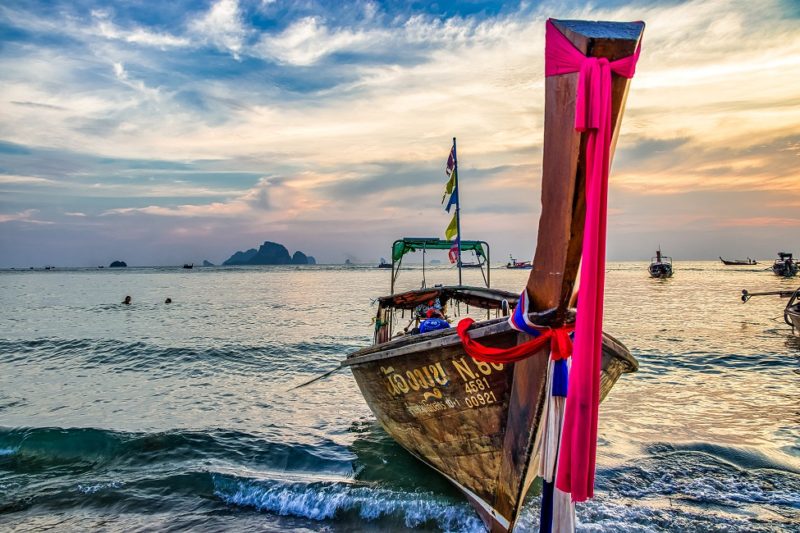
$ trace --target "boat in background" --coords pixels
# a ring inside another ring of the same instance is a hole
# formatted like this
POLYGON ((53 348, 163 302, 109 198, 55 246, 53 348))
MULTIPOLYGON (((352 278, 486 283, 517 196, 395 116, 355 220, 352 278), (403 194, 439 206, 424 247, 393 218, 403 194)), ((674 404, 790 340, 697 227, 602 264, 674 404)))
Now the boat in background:
POLYGON ((800 288, 798 288, 791 297, 784 310, 784 319, 787 324, 791 326, 794 334, 800 337, 800 288))
POLYGON ((651 262, 648 268, 651 277, 658 278, 667 278, 672 277, 673 271, 672 258, 667 256, 663 256, 659 247, 655 257, 651 258, 651 262))
POLYGON ((757 261, 752 259, 748 257, 747 260, 725 260, 720 256, 719 258, 723 264, 730 266, 738 266, 757 265, 758 263, 757 261))
MULTIPOLYGON (((587 198, 599 198, 587 195, 588 165, 604 174, 613 155, 632 70, 625 75, 608 75, 601 111, 608 120, 590 131, 576 129, 579 67, 553 65, 564 69, 545 77, 545 135, 543 152, 542 203, 535 258, 524 293, 525 304, 514 294, 491 288, 487 250, 485 287, 463 286, 460 277, 458 286, 424 288, 395 294, 394 289, 400 260, 408 251, 436 246, 455 246, 459 255, 470 241, 451 242, 432 239, 403 239, 394 243, 391 293, 379 299, 371 346, 348 355, 339 367, 349 367, 370 409, 386 432, 407 451, 439 472, 463 493, 492 533, 512 531, 531 485, 539 473, 539 452, 553 435, 542 420, 555 393, 550 394, 551 347, 541 344, 529 349, 532 337, 513 328, 506 317, 514 306, 543 342, 566 335, 575 319, 574 290, 582 254, 583 235, 596 240, 605 204, 603 193, 591 226, 587 226, 587 198), (483 362, 468 355, 465 339, 482 347, 523 351, 522 358, 505 364, 483 362), (463 312, 485 315, 486 319, 476 323, 461 322, 458 333, 447 321, 463 312), (601 163, 587 158, 588 142, 604 143, 595 148, 606 157, 601 163), (407 326, 394 327, 401 318, 411 318, 407 326)), ((567 48, 580 64, 590 63, 585 56, 634 64, 644 23, 591 22, 550 19, 547 23, 548 43, 567 48)), ((589 408, 604 397, 622 374, 636 371, 639 365, 622 343, 604 333, 598 358, 600 380, 589 408)), ((457 168, 454 141, 447 170, 457 168)), ((445 193, 457 198, 457 183, 445 193)), ((559 517, 573 512, 568 508, 559 517)), ((459 224, 457 215, 451 226, 459 224)))
POLYGON ((784 277, 794 277, 798 272, 798 265, 797 261, 793 260, 793 254, 788 252, 778 252, 779 258, 775 260, 772 266, 772 270, 776 275, 784 277))
POLYGON ((376 268, 380 268, 389 269, 393 268, 393 265, 385 260, 386 259, 382 257, 380 258, 380 262, 376 267, 376 268))
POLYGON ((193 267, 193 263, 187 263, 189 264, 184 264, 183 267, 185 269, 192 269, 193 267))
POLYGON ((532 261, 518 261, 514 259, 512 255, 509 255, 509 261, 506 265, 506 269, 532 269, 532 261))
POLYGON ((792 329, 794 335, 800 336, 800 288, 795 290, 759 292, 753 293, 743 289, 741 299, 745 303, 753 296, 775 295, 790 298, 784 309, 784 320, 792 329))

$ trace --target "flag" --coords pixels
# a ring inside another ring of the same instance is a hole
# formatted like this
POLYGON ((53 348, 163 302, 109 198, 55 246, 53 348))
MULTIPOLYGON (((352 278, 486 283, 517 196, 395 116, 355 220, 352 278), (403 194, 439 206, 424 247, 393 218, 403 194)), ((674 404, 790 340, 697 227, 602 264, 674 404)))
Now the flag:
POLYGON ((446 175, 450 176, 453 171, 455 168, 455 156, 454 149, 455 151, 455 146, 453 146, 449 155, 446 167, 446 175))
POLYGON ((458 206, 458 190, 457 186, 453 189, 452 194, 451 194, 446 207, 446 211, 449 213, 452 205, 456 205, 457 208, 458 206))
POLYGON ((457 263, 458 259, 459 241, 457 238, 454 244, 451 248, 448 253, 449 260, 453 264, 457 263))
POLYGON ((443 195, 442 202, 443 203, 448 194, 452 194, 455 188, 457 179, 457 172, 453 172, 449 173, 450 177, 446 185, 445 191, 443 195))
POLYGON ((457 223, 457 215, 454 215, 445 232, 445 237, 447 241, 452 240, 456 236, 458 232, 457 223))

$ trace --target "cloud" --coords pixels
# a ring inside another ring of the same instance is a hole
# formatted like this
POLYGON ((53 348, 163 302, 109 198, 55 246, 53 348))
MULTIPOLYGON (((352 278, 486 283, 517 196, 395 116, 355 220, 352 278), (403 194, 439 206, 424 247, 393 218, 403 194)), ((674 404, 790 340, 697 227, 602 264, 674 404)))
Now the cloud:
POLYGON ((254 49, 264 57, 273 59, 279 62, 297 66, 308 66, 316 63, 322 58, 339 51, 348 50, 354 50, 368 42, 376 42, 381 32, 375 31, 371 33, 360 31, 352 31, 345 29, 334 31, 329 30, 317 17, 307 17, 297 21, 276 36, 264 35, 254 49))
POLYGON ((178 47, 185 47, 190 44, 190 40, 185 37, 176 36, 168 33, 160 32, 154 32, 142 27, 134 26, 129 29, 123 29, 116 25, 111 19, 111 15, 108 11, 102 10, 92 10, 91 14, 95 21, 94 31, 99 35, 107 39, 114 40, 120 40, 129 43, 140 45, 157 47, 164 49, 178 47))
POLYGON ((206 41, 222 50, 230 53, 234 58, 239 59, 248 31, 244 25, 237 0, 217 0, 203 16, 192 21, 189 25, 191 32, 199 39, 206 41))
POLYGON ((18 222, 22 223, 40 225, 45 225, 54 224, 54 222, 36 219, 32 217, 39 212, 39 210, 33 209, 28 209, 20 212, 4 214, 0 212, 0 223, 18 222))
POLYGON ((9 184, 44 185, 56 185, 58 182, 48 179, 39 177, 31 176, 10 175, 6 174, 0 174, 0 185, 9 184))

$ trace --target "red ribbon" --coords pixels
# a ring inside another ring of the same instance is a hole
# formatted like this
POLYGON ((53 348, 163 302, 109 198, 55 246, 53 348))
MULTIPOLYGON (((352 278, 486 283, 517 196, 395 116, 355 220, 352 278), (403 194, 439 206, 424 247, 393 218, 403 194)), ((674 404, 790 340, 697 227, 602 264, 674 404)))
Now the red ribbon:
POLYGON ((550 344, 551 356, 552 360, 567 359, 572 354, 572 342, 568 334, 574 330, 574 325, 570 324, 555 328, 549 328, 541 330, 541 335, 531 340, 509 348, 499 348, 482 345, 469 336, 468 329, 474 324, 474 320, 466 317, 457 324, 457 331, 462 343, 465 352, 474 359, 482 362, 506 364, 516 362, 531 356, 547 345, 550 344))

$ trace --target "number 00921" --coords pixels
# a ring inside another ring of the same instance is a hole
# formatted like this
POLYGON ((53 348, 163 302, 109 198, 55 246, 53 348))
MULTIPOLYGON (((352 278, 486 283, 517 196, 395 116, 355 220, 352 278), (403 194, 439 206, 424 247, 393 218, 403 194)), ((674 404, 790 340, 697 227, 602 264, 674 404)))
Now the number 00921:
POLYGON ((493 392, 487 392, 465 397, 465 403, 467 407, 472 408, 493 404, 497 402, 497 400, 493 392))

